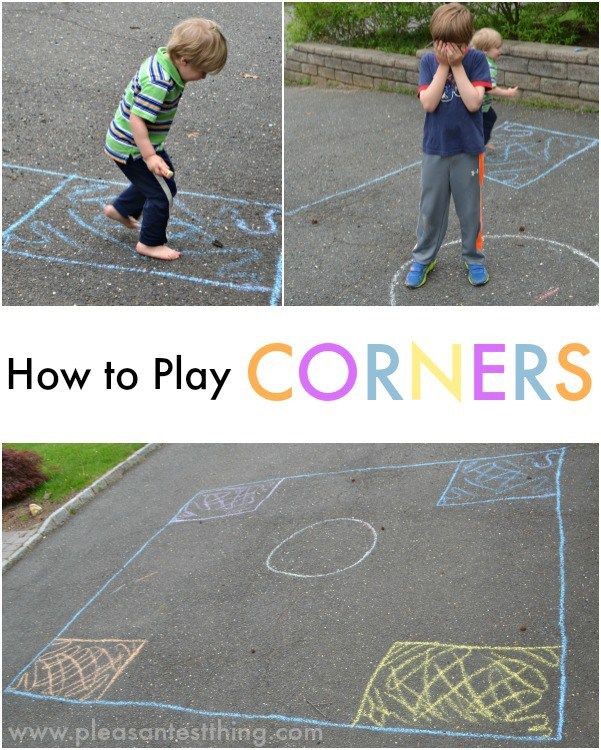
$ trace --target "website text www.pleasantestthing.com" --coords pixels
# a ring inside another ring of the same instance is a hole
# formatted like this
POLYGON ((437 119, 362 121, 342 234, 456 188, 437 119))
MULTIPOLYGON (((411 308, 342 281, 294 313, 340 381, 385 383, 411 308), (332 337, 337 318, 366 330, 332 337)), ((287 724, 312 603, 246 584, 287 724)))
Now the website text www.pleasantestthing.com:
POLYGON ((305 746, 310 743, 319 745, 322 741, 322 729, 318 727, 292 727, 238 726, 234 720, 224 723, 219 717, 216 721, 206 722, 194 727, 182 727, 171 723, 167 726, 157 727, 145 726, 122 726, 108 727, 92 719, 88 726, 71 727, 67 726, 9 726, 7 732, 13 741, 26 746, 30 743, 45 743, 45 747, 57 744, 84 747, 90 744, 137 742, 154 743, 207 742, 211 745, 235 743, 249 747, 263 747, 269 742, 287 743, 305 746))

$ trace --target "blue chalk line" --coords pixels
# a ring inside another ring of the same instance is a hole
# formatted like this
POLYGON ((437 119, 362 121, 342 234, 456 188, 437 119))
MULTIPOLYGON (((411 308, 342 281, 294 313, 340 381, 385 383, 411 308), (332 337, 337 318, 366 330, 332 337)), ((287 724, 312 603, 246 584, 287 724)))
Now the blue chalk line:
MULTIPOLYGON (((37 168, 7 163, 3 163, 2 167, 8 169, 12 169, 20 171, 27 171, 51 176, 66 177, 101 184, 106 184, 115 185, 121 187, 127 186, 128 183, 98 178, 92 178, 77 174, 70 174, 37 168)), ((222 200, 243 205, 258 205, 278 210, 282 207, 278 203, 250 200, 214 194, 207 194, 189 191, 178 191, 178 194, 213 200, 222 200)))
POLYGON ((402 167, 386 174, 372 179, 354 187, 332 194, 290 210, 284 212, 284 216, 293 216, 309 208, 330 200, 354 193, 373 185, 391 178, 411 168, 421 164, 421 159, 408 165, 402 167))
POLYGON ((567 590, 565 552, 566 542, 561 503, 562 496, 560 479, 566 451, 565 446, 561 450, 556 475, 556 514, 558 523, 559 543, 558 549, 559 563, 559 589, 558 622, 561 643, 560 662, 560 678, 558 704, 558 724, 555 738, 558 742, 562 739, 565 720, 565 707, 567 692, 567 670, 568 638, 565 617, 565 599, 567 590))
POLYGON ((54 263, 89 267, 101 270, 118 271, 170 278, 202 285, 225 288, 239 291, 264 293, 272 291, 270 287, 250 284, 237 284, 232 282, 218 281, 201 277, 189 276, 172 272, 125 266, 72 259, 36 254, 25 251, 20 251, 5 248, 3 252, 12 255, 54 263))
POLYGON ((556 741, 555 737, 535 735, 529 736, 510 735, 487 733, 476 733, 439 730, 397 727, 380 727, 372 725, 362 724, 341 723, 316 719, 278 714, 256 714, 236 712, 214 711, 204 710, 167 703, 152 701, 141 701, 79 700, 39 694, 7 688, 4 692, 43 701, 52 701, 71 705, 90 706, 155 708, 215 718, 273 721, 316 726, 327 728, 362 730, 390 734, 412 734, 505 740, 545 742, 556 741))
POLYGON ((276 270, 274 282, 269 302, 269 306, 278 306, 284 302, 281 300, 282 292, 282 266, 283 258, 281 252, 278 256, 276 263, 276 270))
POLYGON ((437 503, 437 506, 443 506, 445 503, 445 499, 448 492, 454 481, 461 466, 464 461, 459 461, 449 481, 437 503))
POLYGON ((52 200, 67 184, 76 179, 76 175, 60 175, 67 178, 60 183, 49 193, 43 198, 33 207, 6 229, 3 233, 3 238, 6 239, 12 232, 16 228, 28 220, 41 208, 52 200))
POLYGON ((151 537, 127 560, 125 564, 108 579, 96 592, 71 618, 46 646, 37 653, 33 658, 13 679, 6 690, 10 689, 12 684, 20 678, 27 670, 52 644, 56 640, 62 636, 66 631, 90 606, 110 584, 113 581, 126 570, 129 566, 151 543, 155 539, 163 532, 167 525, 164 525, 151 537))

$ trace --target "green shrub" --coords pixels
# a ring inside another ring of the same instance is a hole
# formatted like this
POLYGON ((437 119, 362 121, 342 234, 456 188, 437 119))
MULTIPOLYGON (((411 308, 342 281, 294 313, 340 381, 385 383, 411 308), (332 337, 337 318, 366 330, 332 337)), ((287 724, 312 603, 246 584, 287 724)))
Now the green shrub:
MULTIPOLYGON (((440 3, 341 3, 293 3, 288 8, 294 13, 286 32, 288 44, 306 41, 314 41, 380 49, 411 54, 431 41, 428 26, 430 15, 440 3)), ((571 45, 598 46, 599 7, 597 3, 560 3, 476 2, 466 4, 474 14, 476 28, 490 26, 497 29, 504 38, 571 45)))
POLYGON ((287 42, 292 43, 304 41, 319 41, 351 46, 372 47, 392 51, 411 53, 429 41, 428 22, 434 5, 420 3, 342 3, 295 3, 293 18, 287 29, 287 42))
POLYGON ((492 26, 500 32, 503 37, 528 41, 570 45, 583 44, 590 46, 598 46, 598 3, 515 3, 473 3, 477 27, 492 26))
POLYGON ((31 492, 46 481, 46 477, 41 469, 42 457, 33 451, 20 451, 9 448, 2 448, 2 506, 9 504, 27 497, 31 492))
POLYGON ((59 504, 71 497, 140 448, 144 444, 130 444, 58 443, 54 444, 32 443, 28 444, 4 444, 4 450, 11 449, 13 453, 23 451, 33 451, 42 458, 42 471, 48 476, 44 486, 31 490, 31 498, 35 501, 43 501, 46 494, 51 503, 59 504))

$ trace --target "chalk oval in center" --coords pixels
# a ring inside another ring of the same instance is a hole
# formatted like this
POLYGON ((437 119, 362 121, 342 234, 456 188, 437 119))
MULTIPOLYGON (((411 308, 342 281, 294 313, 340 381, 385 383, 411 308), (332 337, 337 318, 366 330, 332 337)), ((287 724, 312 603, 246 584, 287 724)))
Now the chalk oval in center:
POLYGON ((299 529, 277 545, 268 556, 265 564, 272 572, 299 578, 314 578, 335 575, 358 565, 372 553, 377 541, 377 534, 374 528, 364 520, 352 518, 337 518, 323 520, 299 529))

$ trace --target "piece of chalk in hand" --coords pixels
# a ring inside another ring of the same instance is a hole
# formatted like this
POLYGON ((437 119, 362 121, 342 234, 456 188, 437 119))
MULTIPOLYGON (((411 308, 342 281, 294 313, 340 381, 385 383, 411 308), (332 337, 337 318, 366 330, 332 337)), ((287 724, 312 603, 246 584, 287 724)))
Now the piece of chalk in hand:
POLYGON ((174 172, 170 170, 168 170, 166 174, 167 179, 168 178, 172 178, 174 174, 174 172))

